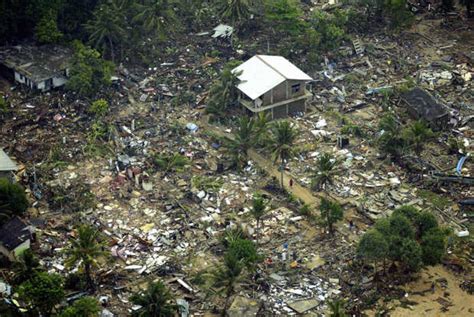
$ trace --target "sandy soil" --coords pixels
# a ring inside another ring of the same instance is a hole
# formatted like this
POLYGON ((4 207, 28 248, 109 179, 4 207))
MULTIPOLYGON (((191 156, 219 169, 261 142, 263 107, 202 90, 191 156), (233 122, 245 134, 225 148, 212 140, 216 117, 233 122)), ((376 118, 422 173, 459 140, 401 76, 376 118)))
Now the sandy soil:
POLYGON ((390 312, 390 316, 396 317, 415 316, 455 316, 459 317, 470 316, 474 316, 474 295, 470 295, 459 287, 461 280, 451 272, 441 266, 437 266, 428 268, 422 272, 420 277, 417 281, 404 286, 408 293, 407 300, 415 302, 419 304, 407 306, 407 308, 399 307, 390 312), (436 282, 443 278, 447 280, 447 285, 444 289, 441 282, 436 282), (435 285, 435 291, 431 293, 431 286, 434 281, 435 285), (422 295, 412 293, 425 291, 430 290, 422 295), (447 311, 443 312, 442 307, 447 305, 447 311), (443 306, 441 303, 445 303, 443 306))

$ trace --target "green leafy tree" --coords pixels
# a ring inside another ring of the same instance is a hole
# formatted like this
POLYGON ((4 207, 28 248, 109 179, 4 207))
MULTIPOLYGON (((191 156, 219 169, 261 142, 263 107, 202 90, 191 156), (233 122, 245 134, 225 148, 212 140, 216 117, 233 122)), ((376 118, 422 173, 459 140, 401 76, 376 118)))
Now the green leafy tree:
POLYGON ((274 162, 280 161, 281 179, 281 187, 284 188, 283 178, 285 163, 285 161, 290 159, 295 153, 294 144, 296 140, 297 132, 295 128, 291 125, 289 121, 284 120, 284 121, 275 122, 271 127, 272 137, 270 141, 270 149, 271 149, 274 162))
POLYGON ((413 225, 418 218, 420 214, 419 210, 416 207, 407 205, 404 205, 394 210, 393 214, 392 212, 392 217, 398 216, 402 216, 409 220, 413 225))
POLYGON ((228 253, 234 255, 236 259, 240 261, 248 267, 252 267, 259 259, 259 256, 254 242, 253 241, 241 238, 237 238, 230 241, 228 248, 228 253))
POLYGON ((262 222, 262 217, 266 214, 267 210, 267 204, 261 194, 255 193, 252 202, 252 207, 250 211, 251 214, 255 219, 257 223, 257 232, 256 243, 258 247, 259 242, 260 226, 261 220, 262 222))
POLYGON ((422 264, 422 250, 419 244, 415 240, 407 238, 401 238, 401 244, 399 250, 399 259, 401 263, 405 266, 405 268, 411 271, 417 271, 421 268, 422 264))
POLYGON ((302 13, 297 0, 265 0, 265 19, 274 29, 278 31, 278 34, 282 34, 281 33, 293 36, 297 35, 305 28, 305 24, 302 18, 302 13))
POLYGON ((98 99, 91 104, 88 110, 91 113, 98 117, 102 117, 107 113, 109 109, 109 105, 107 101, 104 99, 98 99))
POLYGON ((257 145, 262 147, 269 143, 270 138, 269 129, 268 129, 270 118, 269 120, 269 115, 263 111, 257 114, 257 115, 253 117, 255 133, 255 140, 256 138, 255 145, 257 145))
POLYGON ((334 234, 334 230, 333 225, 338 221, 343 220, 343 210, 340 204, 337 203, 326 198, 321 198, 320 208, 321 216, 324 224, 332 236, 334 234))
POLYGON ((224 293, 225 298, 225 302, 222 311, 222 316, 225 316, 229 305, 229 301, 234 292, 235 288, 243 269, 243 265, 241 261, 239 261, 235 254, 230 252, 227 252, 224 257, 224 264, 218 267, 213 273, 214 286, 222 289, 224 293))
POLYGON ((176 315, 177 307, 174 303, 174 296, 161 281, 149 283, 149 284, 145 292, 142 292, 132 295, 130 299, 133 304, 142 306, 138 311, 133 312, 132 316, 141 317, 171 317, 176 315))
POLYGON ((24 282, 30 279, 42 270, 40 263, 38 259, 35 255, 31 249, 26 249, 20 256, 17 262, 14 263, 13 268, 14 276, 14 280, 15 284, 19 284, 24 282))
POLYGON ((402 134, 403 138, 408 146, 413 150, 415 154, 420 155, 423 149, 425 144, 432 139, 435 135, 431 129, 422 121, 416 121, 403 129, 402 134))
POLYGON ((417 236, 418 238, 422 237, 428 232, 433 229, 436 229, 438 226, 438 222, 435 216, 431 213, 427 211, 423 211, 425 212, 421 212, 415 220, 415 225, 417 229, 417 236))
POLYGON ((24 213, 28 207, 29 204, 24 191, 23 187, 16 183, 11 183, 8 179, 4 178, 0 178, 0 224, 8 220, 9 217, 16 215, 20 215, 24 213))
POLYGON ((137 14, 133 17, 132 22, 137 23, 141 28, 144 35, 151 36, 159 41, 163 41, 167 39, 167 35, 174 32, 174 30, 180 29, 181 24, 176 15, 175 8, 175 2, 168 0, 146 0, 141 3, 136 3, 136 10, 137 14))
POLYGON ((206 113, 212 115, 213 119, 219 121, 226 115, 226 110, 237 103, 238 97, 237 86, 239 82, 238 76, 240 76, 242 72, 232 72, 233 66, 237 66, 234 64, 230 65, 226 65, 223 70, 219 79, 215 81, 210 90, 209 96, 209 100, 208 104, 206 108, 206 113))
POLYGON ((446 251, 446 234, 441 229, 437 228, 432 228, 423 235, 421 239, 422 257, 423 263, 426 265, 435 265, 441 262, 441 260, 444 255, 446 251))
POLYGON ((70 306, 63 310, 59 316, 60 317, 97 317, 100 311, 100 307, 98 302, 94 297, 87 296, 77 300, 70 306))
POLYGON ((85 46, 80 42, 76 41, 74 44, 75 52, 70 71, 70 77, 66 85, 68 89, 75 91, 81 96, 90 97, 97 93, 102 88, 111 85, 111 76, 114 69, 113 63, 103 60, 99 52, 89 47, 85 46))
POLYGON ((50 316, 55 306, 59 304, 64 298, 63 282, 61 277, 57 274, 51 274, 44 272, 39 272, 29 280, 21 284, 18 289, 21 298, 27 302, 32 309, 45 316, 50 316))
POLYGON ((330 317, 347 317, 347 315, 345 312, 344 306, 344 302, 340 300, 334 300, 327 303, 330 311, 329 316, 330 317))
POLYGON ((246 165, 248 158, 248 150, 254 145, 256 140, 255 135, 255 124, 254 120, 250 119, 246 116, 239 118, 237 128, 234 134, 233 138, 227 138, 223 141, 226 148, 231 156, 235 165, 237 166, 239 170, 246 165))
POLYGON ((334 180, 334 176, 338 175, 338 165, 341 163, 328 153, 324 153, 317 159, 317 168, 315 173, 312 179, 312 187, 318 189, 324 188, 326 190, 326 184, 332 184, 334 180))
POLYGON ((69 246, 66 250, 67 258, 65 262, 66 266, 71 267, 78 265, 86 277, 88 287, 91 289, 95 289, 94 281, 92 275, 92 268, 99 266, 98 258, 108 255, 103 249, 103 245, 99 239, 99 231, 89 225, 82 225, 77 228, 76 237, 72 237, 69 242, 69 246))
POLYGON ((330 13, 323 11, 316 10, 312 15, 309 23, 312 29, 319 33, 318 39, 319 49, 326 50, 332 50, 338 48, 342 43, 346 36, 345 31, 345 25, 347 21, 347 15, 343 13, 344 11, 335 10, 333 13, 330 13))
POLYGON ((380 261, 385 261, 388 255, 389 245, 384 235, 377 230, 371 230, 364 234, 359 242, 357 250, 357 254, 365 260, 374 263, 374 272, 377 268, 377 263, 380 261))
POLYGON ((154 157, 154 164, 162 171, 166 174, 172 171, 178 172, 183 171, 184 167, 190 164, 190 162, 188 158, 178 153, 171 154, 156 154, 154 157))
POLYGON ((386 0, 384 3, 384 10, 385 16, 389 17, 391 28, 398 29, 403 28, 409 26, 413 21, 413 15, 408 9, 404 0, 386 0))
POLYGON ((104 54, 108 51, 113 62, 115 62, 116 47, 117 45, 122 48, 123 43, 127 37, 127 25, 126 12, 128 8, 126 0, 110 0, 103 3, 94 10, 93 14, 93 18, 86 23, 85 28, 89 35, 89 43, 95 48, 100 50, 104 54))
POLYGON ((36 37, 38 41, 43 44, 58 43, 62 39, 63 35, 59 29, 56 21, 57 17, 51 10, 49 13, 42 17, 36 27, 36 37))

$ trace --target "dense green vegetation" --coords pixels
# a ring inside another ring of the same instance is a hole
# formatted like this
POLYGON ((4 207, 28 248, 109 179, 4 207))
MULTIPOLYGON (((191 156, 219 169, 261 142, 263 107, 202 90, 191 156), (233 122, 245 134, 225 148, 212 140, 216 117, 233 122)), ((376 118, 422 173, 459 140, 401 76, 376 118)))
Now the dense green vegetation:
POLYGON ((427 211, 420 211, 411 206, 402 206, 394 211, 392 215, 388 218, 377 221, 374 228, 365 233, 359 243, 358 250, 359 256, 368 262, 374 264, 374 270, 377 270, 378 264, 383 262, 385 270, 385 263, 389 261, 394 264, 397 264, 402 272, 415 272, 421 269, 425 265, 434 265, 440 262, 445 253, 448 232, 439 226, 437 220, 433 214, 427 211))

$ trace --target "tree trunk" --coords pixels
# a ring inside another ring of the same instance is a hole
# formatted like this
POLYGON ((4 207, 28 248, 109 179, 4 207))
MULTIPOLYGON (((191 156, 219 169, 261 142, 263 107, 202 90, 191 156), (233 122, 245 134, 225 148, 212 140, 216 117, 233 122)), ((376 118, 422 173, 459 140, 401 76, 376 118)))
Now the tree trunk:
POLYGON ((85 264, 85 268, 86 280, 88 288, 94 291, 95 289, 94 283, 92 279, 91 272, 91 268, 90 264, 85 264))
POLYGON ((284 160, 282 156, 281 161, 281 186, 283 190, 284 188, 284 183, 283 179, 284 169, 284 160))
POLYGON ((256 240, 256 244, 258 248, 259 245, 259 241, 260 225, 260 219, 257 219, 257 227, 256 240))
POLYGON ((108 38, 111 54, 111 56, 112 62, 116 63, 115 62, 115 56, 113 42, 109 36, 108 38))

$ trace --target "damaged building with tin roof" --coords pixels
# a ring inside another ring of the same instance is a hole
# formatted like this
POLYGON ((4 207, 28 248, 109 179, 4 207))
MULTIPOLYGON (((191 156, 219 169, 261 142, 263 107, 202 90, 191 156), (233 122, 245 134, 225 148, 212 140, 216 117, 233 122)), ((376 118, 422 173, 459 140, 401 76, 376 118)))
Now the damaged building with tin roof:
POLYGON ((44 92, 62 86, 67 82, 69 66, 72 58, 72 50, 66 47, 55 45, 44 45, 40 46, 28 45, 18 45, 0 48, 0 73, 9 80, 26 86, 33 90, 38 90, 44 92))

